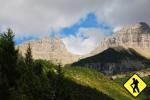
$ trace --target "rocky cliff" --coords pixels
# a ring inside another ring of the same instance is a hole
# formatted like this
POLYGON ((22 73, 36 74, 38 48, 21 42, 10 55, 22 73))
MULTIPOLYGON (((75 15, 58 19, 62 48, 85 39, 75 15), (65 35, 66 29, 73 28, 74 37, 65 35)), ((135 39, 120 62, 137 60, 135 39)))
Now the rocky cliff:
POLYGON ((55 63, 57 63, 68 64, 78 60, 79 56, 71 54, 72 53, 68 52, 64 44, 61 40, 62 39, 55 38, 45 37, 43 38, 38 40, 30 41, 24 43, 17 46, 18 49, 19 47, 19 52, 24 56, 25 53, 27 49, 29 43, 30 43, 32 51, 33 57, 35 59, 42 59, 49 60, 55 63))
POLYGON ((123 28, 119 31, 113 36, 109 38, 106 38, 102 44, 102 47, 108 47, 121 46, 119 45, 126 47, 137 47, 145 49, 150 49, 150 30, 149 26, 145 23, 142 22, 134 25, 127 26, 123 28))
POLYGON ((126 48, 132 48, 136 50, 137 50, 137 53, 139 50, 139 53, 143 53, 143 55, 147 55, 146 56, 150 57, 150 53, 147 52, 150 52, 150 27, 145 23, 144 22, 140 22, 140 23, 135 24, 123 27, 122 29, 117 32, 112 35, 114 36, 106 37, 102 42, 100 46, 96 48, 93 52, 91 52, 90 56, 98 53, 110 47, 115 47, 122 46, 126 48), (143 51, 144 49, 144 52, 143 51))

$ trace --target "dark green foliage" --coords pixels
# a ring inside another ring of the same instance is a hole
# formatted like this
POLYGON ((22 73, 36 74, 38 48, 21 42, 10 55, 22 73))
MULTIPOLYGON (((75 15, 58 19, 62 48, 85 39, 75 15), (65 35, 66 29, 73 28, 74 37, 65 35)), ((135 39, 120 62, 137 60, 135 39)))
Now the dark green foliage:
POLYGON ((87 86, 83 86, 79 84, 75 83, 75 82, 65 78, 62 80, 64 80, 63 83, 64 81, 63 85, 65 92, 66 93, 62 94, 64 98, 65 99, 58 99, 61 100, 112 100, 112 98, 111 98, 105 94, 102 93, 93 88, 87 86))
POLYGON ((61 64, 60 63, 57 67, 56 71, 57 69, 57 71, 55 79, 54 87, 54 91, 55 95, 54 100, 63 100, 70 99, 70 97, 69 97, 67 92, 65 91, 64 86, 64 81, 63 72, 61 64), (63 87, 63 88, 62 89, 62 87, 63 87))
POLYGON ((33 70, 36 75, 42 75, 43 73, 43 67, 42 63, 39 62, 35 62, 35 64, 33 70))
POLYGON ((26 51, 25 58, 25 62, 28 68, 32 70, 33 64, 32 52, 31 49, 30 44, 28 44, 27 53, 26 51))
POLYGON ((5 33, 1 34, 0 39, 0 96, 4 99, 2 100, 9 99, 9 95, 11 95, 11 91, 12 92, 16 90, 16 82, 19 77, 17 66, 17 62, 18 52, 19 51, 15 50, 14 44, 15 45, 13 41, 14 35, 11 29, 8 29, 5 33))
POLYGON ((43 72, 43 67, 42 63, 38 62, 39 61, 35 61, 32 59, 32 55, 30 45, 28 46, 30 47, 28 47, 24 62, 24 68, 22 68, 21 72, 24 72, 21 75, 20 81, 19 81, 20 86, 18 87, 20 87, 19 91, 21 94, 21 98, 23 98, 29 100, 51 100, 52 98, 52 90, 48 80, 47 75, 46 76, 43 72))

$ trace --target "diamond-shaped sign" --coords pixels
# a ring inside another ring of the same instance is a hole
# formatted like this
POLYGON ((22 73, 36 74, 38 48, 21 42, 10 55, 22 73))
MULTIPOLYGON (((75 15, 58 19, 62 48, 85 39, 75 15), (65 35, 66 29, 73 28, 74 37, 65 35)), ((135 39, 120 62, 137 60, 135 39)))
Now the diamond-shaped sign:
POLYGON ((147 86, 147 84, 136 74, 135 74, 128 80, 127 81, 124 85, 125 88, 135 97, 139 95, 147 86))

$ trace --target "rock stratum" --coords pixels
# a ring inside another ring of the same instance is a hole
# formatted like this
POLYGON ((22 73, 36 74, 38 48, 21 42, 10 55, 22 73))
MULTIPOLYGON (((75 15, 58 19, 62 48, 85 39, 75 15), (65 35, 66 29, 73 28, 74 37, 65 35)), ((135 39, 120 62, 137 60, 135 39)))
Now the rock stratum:
POLYGON ((30 45, 32 50, 32 54, 34 59, 42 59, 52 61, 54 63, 60 63, 64 65, 64 64, 68 64, 78 60, 78 58, 81 56, 70 54, 72 53, 68 52, 64 44, 61 39, 57 38, 44 37, 44 38, 38 40, 34 40, 26 42, 17 46, 17 49, 18 47, 20 53, 24 56, 28 47, 29 43, 30 45))

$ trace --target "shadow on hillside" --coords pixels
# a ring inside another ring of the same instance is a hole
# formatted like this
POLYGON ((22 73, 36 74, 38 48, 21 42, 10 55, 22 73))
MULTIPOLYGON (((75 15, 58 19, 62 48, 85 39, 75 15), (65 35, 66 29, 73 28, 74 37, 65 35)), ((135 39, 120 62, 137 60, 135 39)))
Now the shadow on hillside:
POLYGON ((118 74, 116 73, 124 72, 135 71, 140 70, 146 68, 148 68, 150 65, 150 60, 147 58, 146 58, 137 52, 133 49, 129 48, 130 49, 126 49, 122 47, 118 47, 114 48, 109 48, 98 54, 96 54, 96 55, 81 59, 78 61, 72 64, 72 66, 79 66, 91 68, 95 69, 107 75, 118 74))
MULTIPOLYGON (((67 100, 112 100, 112 98, 111 98, 105 94, 104 94, 101 92, 100 92, 93 88, 91 88, 88 86, 83 86, 74 82, 75 81, 70 80, 66 78, 64 79, 63 80, 63 84, 62 82, 61 86, 64 90, 64 93, 62 93, 62 97, 65 97, 66 97, 67 100)), ((59 99, 61 100, 65 100, 65 98, 63 99, 64 98, 59 99)))

